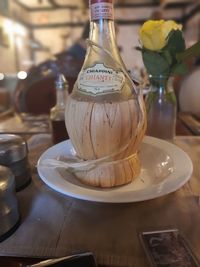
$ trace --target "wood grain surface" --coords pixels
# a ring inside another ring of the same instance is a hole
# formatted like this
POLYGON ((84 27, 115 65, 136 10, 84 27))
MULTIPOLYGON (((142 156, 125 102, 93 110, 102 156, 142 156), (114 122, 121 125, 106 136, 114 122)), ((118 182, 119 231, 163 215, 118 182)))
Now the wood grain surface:
MULTIPOLYGON (((191 178, 188 183, 174 193, 152 200, 137 203, 117 204, 107 204, 83 201, 64 196, 52 190, 42 182, 35 172, 34 174, 32 184, 22 191, 17 194, 22 220, 20 226, 12 236, 0 244, 0 256, 12 256, 33 258, 56 257, 62 256, 76 252, 86 250, 92 251, 96 257, 100 266, 124 266, 143 267, 150 266, 146 257, 138 235, 143 231, 177 228, 183 233, 197 257, 200 258, 200 204, 199 200, 200 192, 200 137, 177 137, 175 143, 179 146, 191 157, 194 166, 194 170, 191 178)), ((33 166, 37 157, 31 159, 33 166)), ((38 151, 38 156, 42 151, 38 151)))

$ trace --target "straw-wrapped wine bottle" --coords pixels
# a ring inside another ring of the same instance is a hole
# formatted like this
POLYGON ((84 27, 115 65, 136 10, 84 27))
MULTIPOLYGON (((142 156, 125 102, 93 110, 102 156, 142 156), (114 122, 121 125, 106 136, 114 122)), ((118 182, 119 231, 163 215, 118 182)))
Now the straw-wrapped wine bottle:
POLYGON ((78 156, 84 160, 91 161, 91 166, 81 171, 80 170, 75 173, 78 179, 87 184, 100 187, 111 187, 125 184, 130 182, 140 173, 140 164, 137 153, 146 128, 146 114, 144 110, 143 100, 129 76, 121 59, 117 46, 114 26, 113 5, 113 0, 90 0, 90 13, 91 17, 90 28, 90 34, 88 42, 88 47, 84 63, 74 87, 72 94, 68 97, 65 114, 65 120, 67 129, 69 136, 78 156))

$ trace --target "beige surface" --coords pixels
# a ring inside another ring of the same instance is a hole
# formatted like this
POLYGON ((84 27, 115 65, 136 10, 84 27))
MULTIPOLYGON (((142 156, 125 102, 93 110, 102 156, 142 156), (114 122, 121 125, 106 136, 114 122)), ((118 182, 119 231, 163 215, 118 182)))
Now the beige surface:
POLYGON ((3 133, 15 134, 28 135, 26 134, 31 135, 37 133, 45 133, 50 132, 48 125, 48 121, 38 121, 36 116, 36 118, 35 121, 23 121, 18 115, 14 115, 7 118, 2 121, 0 121, 0 134, 3 133))
MULTIPOLYGON (((0 244, 0 255, 4 255, 50 257, 64 255, 82 250, 91 250, 95 255, 99 263, 106 266, 131 266, 142 267, 149 266, 139 239, 139 233, 144 230, 154 230, 170 228, 177 228, 181 230, 188 240, 195 253, 200 257, 200 245, 199 241, 200 233, 200 207, 199 203, 200 187, 200 171, 199 167, 200 151, 200 137, 178 137, 176 143, 188 153, 192 160, 194 165, 194 171, 192 177, 188 183, 176 192, 157 199, 143 202, 124 204, 105 204, 83 201, 64 196, 52 190, 41 181, 35 172, 33 176, 33 181, 31 185, 17 194, 19 201, 22 218, 22 223, 16 232, 9 238, 0 244)), ((30 157, 34 165, 38 157, 34 150, 34 157, 30 157)))
POLYGON ((10 96, 9 92, 6 88, 0 87, 0 112, 2 111, 6 111, 4 110, 8 109, 10 102, 10 96))
POLYGON ((182 79, 181 85, 179 91, 179 106, 181 111, 184 112, 189 112, 193 114, 200 114, 200 107, 199 103, 200 93, 199 87, 200 81, 200 67, 196 67, 186 75, 185 75, 183 81, 182 79))

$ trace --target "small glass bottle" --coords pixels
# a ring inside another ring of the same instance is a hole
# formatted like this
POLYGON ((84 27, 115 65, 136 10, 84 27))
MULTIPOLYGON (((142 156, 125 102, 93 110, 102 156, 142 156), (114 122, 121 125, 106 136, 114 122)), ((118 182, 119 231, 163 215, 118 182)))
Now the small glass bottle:
POLYGON ((155 77, 150 75, 150 91, 147 96, 145 100, 146 100, 147 115, 147 135, 163 139, 170 141, 174 141, 173 140, 175 136, 176 120, 176 116, 177 106, 176 97, 173 88, 173 81, 171 78, 160 75, 155 77))
POLYGON ((68 94, 68 84, 63 74, 59 74, 56 79, 55 83, 56 91, 56 104, 50 111, 50 118, 52 134, 52 140, 54 144, 58 143, 67 139, 68 139, 68 135, 65 124, 65 107, 66 101, 68 94))

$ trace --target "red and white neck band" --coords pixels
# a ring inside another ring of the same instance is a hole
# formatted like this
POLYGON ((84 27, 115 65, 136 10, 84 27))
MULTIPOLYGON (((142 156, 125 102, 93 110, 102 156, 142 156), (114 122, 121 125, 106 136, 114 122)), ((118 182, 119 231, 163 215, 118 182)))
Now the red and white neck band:
POLYGON ((91 21, 102 19, 106 19, 113 20, 114 18, 113 4, 113 0, 90 0, 90 3, 91 21))

